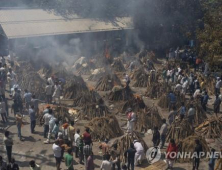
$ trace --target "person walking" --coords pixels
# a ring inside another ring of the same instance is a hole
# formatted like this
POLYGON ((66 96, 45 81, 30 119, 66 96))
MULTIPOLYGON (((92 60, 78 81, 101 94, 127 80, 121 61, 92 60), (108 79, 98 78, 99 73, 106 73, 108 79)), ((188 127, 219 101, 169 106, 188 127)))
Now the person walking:
POLYGON ((200 159, 200 152, 202 152, 203 151, 202 146, 199 140, 197 138, 195 141, 196 144, 195 149, 193 154, 195 155, 193 159, 193 170, 198 170, 199 169, 200 159))
POLYGON ((5 131, 5 134, 3 140, 6 148, 8 160, 8 162, 11 162, 11 158, 12 152, 13 141, 10 137, 10 132, 9 131, 5 131))
POLYGON ((34 107, 33 104, 29 110, 30 122, 31 133, 34 133, 35 132, 36 120, 36 114, 34 110, 34 107))
POLYGON ((215 95, 219 94, 221 86, 222 86, 222 82, 220 78, 217 78, 215 88, 215 95))
POLYGON ((193 128, 194 124, 194 120, 196 113, 196 111, 193 105, 194 104, 191 104, 189 109, 188 112, 187 116, 189 121, 193 128))
POLYGON ((121 170, 121 166, 119 165, 121 165, 120 156, 120 151, 118 150, 118 146, 119 145, 115 144, 114 143, 113 148, 110 152, 111 158, 111 160, 115 160, 117 161, 113 163, 113 165, 112 170, 115 170, 116 165, 117 166, 117 170, 121 170))
POLYGON ((173 123, 177 114, 176 107, 174 106, 172 111, 170 111, 168 118, 170 126, 172 123, 173 123))
POLYGON ((60 146, 59 147, 59 142, 60 141, 56 140, 52 147, 54 155, 56 162, 56 169, 59 170, 60 170, 61 159, 62 153, 61 155, 62 150, 60 146))
POLYGON ((176 98, 175 94, 171 91, 168 96, 169 102, 169 110, 170 112, 172 107, 173 108, 176 104, 176 98))
POLYGON ((157 126, 155 126, 154 129, 152 141, 153 142, 153 146, 155 147, 159 146, 160 142, 160 134, 157 126))
POLYGON ((105 139, 104 142, 103 142, 99 145, 99 149, 103 150, 102 151, 102 152, 103 158, 102 156, 103 160, 104 160, 107 154, 109 154, 109 150, 108 139, 105 139))
POLYGON ((58 104, 60 104, 60 98, 62 89, 60 85, 59 86, 58 82, 55 82, 54 91, 52 98, 53 98, 54 102, 55 103, 56 103, 56 99, 58 99, 58 104))
POLYGON ((21 141, 22 141, 22 138, 21 129, 23 121, 22 120, 23 116, 20 114, 16 114, 16 123, 18 132, 18 136, 21 141))
POLYGON ((85 169, 87 169, 87 167, 88 161, 87 163, 89 155, 91 155, 92 151, 92 145, 85 143, 84 147, 83 148, 84 161, 85 165, 85 169))
POLYGON ((59 131, 59 122, 57 119, 55 122, 54 128, 53 126, 52 134, 56 135, 55 136, 55 140, 57 140, 59 131))
POLYGON ((206 106, 208 102, 209 98, 207 91, 205 91, 202 102, 202 106, 205 112, 206 110, 207 112, 207 107, 206 106))
POLYGON ((73 160, 72 149, 70 149, 72 148, 68 149, 67 154, 65 156, 65 164, 67 168, 67 170, 74 170, 73 164, 73 160))
POLYGON ((162 150, 165 144, 166 137, 167 131, 168 127, 167 129, 166 119, 163 119, 162 121, 163 123, 160 130, 160 137, 161 143, 160 147, 162 150))
POLYGON ((127 132, 129 133, 133 133, 134 128, 134 124, 136 120, 136 115, 132 110, 131 108, 128 108, 126 112, 127 114, 128 121, 127 122, 127 132))
POLYGON ((71 121, 69 127, 67 129, 68 135, 69 145, 69 147, 70 145, 73 150, 73 146, 75 133, 74 121, 71 121))
POLYGON ((131 170, 134 170, 134 164, 136 149, 135 151, 134 145, 132 142, 130 145, 130 148, 125 151, 124 155, 127 161, 128 170, 130 169, 131 166, 131 170))
POLYGON ((182 121, 185 116, 186 112, 186 108, 184 102, 181 102, 180 113, 180 118, 182 121))
POLYGON ((178 152, 178 148, 175 143, 174 139, 172 139, 171 138, 170 143, 167 148, 167 161, 168 169, 173 169, 174 160, 175 160, 177 152, 178 152))

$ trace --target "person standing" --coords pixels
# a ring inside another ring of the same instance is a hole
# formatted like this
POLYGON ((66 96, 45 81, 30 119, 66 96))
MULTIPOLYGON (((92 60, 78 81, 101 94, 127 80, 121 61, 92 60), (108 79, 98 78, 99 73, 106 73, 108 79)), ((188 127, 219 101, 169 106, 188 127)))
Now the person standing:
POLYGON ((174 121, 177 114, 176 107, 174 106, 172 111, 170 112, 168 118, 170 126, 174 121))
POLYGON ((217 78, 217 79, 215 87, 215 95, 219 94, 222 82, 220 78, 217 78))
POLYGON ((168 96, 169 100, 169 110, 170 112, 172 107, 173 108, 176 104, 176 97, 172 91, 171 91, 168 96))
POLYGON ((8 120, 6 116, 6 106, 4 101, 0 96, 0 112, 2 119, 3 123, 9 122, 8 121, 8 120))
POLYGON ((74 144, 75 150, 75 157, 78 158, 79 156, 79 144, 80 140, 79 142, 80 138, 80 129, 77 129, 77 130, 74 137, 74 141, 75 145, 74 144))
POLYGON ((67 128, 68 136, 69 143, 72 149, 73 149, 74 138, 75 132, 74 121, 71 121, 69 127, 67 128))
POLYGON ((7 168, 7 164, 3 159, 1 155, 0 156, 0 169, 2 170, 6 170, 7 168))
POLYGON ((70 149, 72 148, 68 149, 67 154, 65 156, 65 164, 67 168, 67 170, 74 170, 73 163, 72 149, 70 149))
POLYGON ((160 137, 161 143, 160 148, 162 149, 164 147, 166 138, 167 130, 167 128, 166 119, 163 119, 162 121, 163 123, 160 130, 160 137))
POLYGON ((57 83, 59 82, 55 82, 54 90, 53 97, 52 95, 54 102, 55 103, 56 103, 56 99, 58 99, 58 103, 60 104, 60 100, 61 92, 62 91, 61 86, 57 83))
POLYGON ((144 149, 141 143, 142 142, 140 142, 136 140, 134 140, 134 147, 136 151, 135 156, 135 165, 134 163, 135 166, 143 164, 142 163, 143 157, 145 157, 144 149))
POLYGON ((60 141, 56 140, 52 147, 54 155, 56 162, 56 166, 57 170, 60 170, 61 159, 62 153, 61 155, 62 150, 60 146, 59 147, 59 142, 60 141))
POLYGON ((208 166, 209 164, 209 170, 216 170, 214 169, 215 165, 216 157, 215 152, 215 148, 214 150, 212 147, 211 152, 209 163, 208 166))
POLYGON ((92 140, 90 132, 89 134, 89 129, 90 128, 86 127, 85 132, 83 134, 83 140, 85 145, 92 145, 92 140))
POLYGON ((184 102, 181 102, 180 115, 181 121, 185 116, 186 112, 186 108, 184 102))
POLYGON ((23 96, 24 100, 26 109, 29 110, 29 109, 31 105, 32 94, 26 89, 25 91, 24 98, 23 96))
POLYGON ((220 109, 221 101, 218 94, 217 93, 216 98, 213 105, 214 105, 214 112, 216 115, 216 117, 219 112, 220 114, 220 109))
POLYGON ((200 152, 202 152, 203 151, 202 146, 199 140, 197 138, 195 141, 196 144, 194 152, 195 157, 194 155, 193 166, 193 170, 198 170, 199 169, 200 159, 200 152))
POLYGON ((59 129, 59 121, 57 120, 56 119, 55 124, 53 128, 52 132, 55 136, 55 141, 58 137, 59 129))
POLYGON ((110 155, 106 155, 106 157, 104 161, 103 159, 101 166, 100 165, 100 170, 112 170, 112 162, 110 160, 110 155))
POLYGON ((174 139, 172 139, 171 138, 170 143, 167 148, 167 159, 168 169, 173 169, 174 160, 175 160, 177 152, 178 152, 178 148, 175 143, 174 139))
POLYGON ((124 73, 123 76, 124 74, 124 79, 126 83, 126 87, 128 87, 130 83, 130 78, 128 74, 124 73))
POLYGON ((83 149, 84 145, 83 136, 81 135, 79 139, 79 162, 80 164, 84 164, 83 161, 84 157, 83 153, 83 149))
POLYGON ((55 125, 55 123, 57 119, 52 115, 52 116, 49 122, 49 129, 47 139, 44 143, 47 144, 51 143, 50 142, 51 137, 53 129, 55 125))
POLYGON ((34 107, 33 104, 29 110, 30 122, 31 133, 34 133, 35 132, 36 120, 36 114, 34 110, 34 107))
POLYGON ((188 112, 187 116, 189 121, 193 128, 194 123, 194 119, 196 114, 196 111, 194 107, 193 108, 193 104, 191 104, 189 109, 188 112))
POLYGON ((53 89, 52 85, 50 85, 47 81, 47 84, 45 88, 46 100, 47 103, 50 104, 52 103, 52 97, 53 89))
POLYGON ((52 110, 50 109, 47 110, 49 111, 45 114, 44 114, 43 118, 44 122, 44 138, 47 138, 49 130, 49 122, 52 117, 52 110))
POLYGON ((7 169, 8 170, 19 170, 20 169, 17 163, 16 163, 14 158, 12 158, 10 163, 8 164, 7 169))
POLYGON ((87 160, 87 165, 86 170, 94 170, 95 168, 94 163, 94 159, 93 161, 94 157, 93 152, 91 152, 91 156, 90 154, 87 160))
POLYGON ((127 132, 129 133, 133 133, 134 127, 134 123, 136 120, 136 115, 132 110, 131 108, 128 108, 126 112, 127 114, 128 121, 127 122, 127 132))
POLYGON ((40 99, 36 99, 35 95, 32 95, 31 104, 32 105, 34 106, 34 110, 37 115, 39 115, 39 102, 44 102, 39 100, 40 99))
POLYGON ((30 170, 41 170, 40 166, 37 164, 36 164, 34 160, 32 160, 29 162, 30 170))
POLYGON ((134 145, 132 142, 130 145, 130 148, 125 151, 124 155, 127 160, 128 170, 130 169, 131 166, 131 170, 134 170, 134 164, 136 149, 135 151, 134 145))
POLYGON ((202 102, 202 106, 205 112, 206 110, 207 112, 207 107, 206 106, 208 102, 209 98, 207 91, 204 93, 204 94, 202 102))
POLYGON ((119 165, 121 165, 120 156, 120 151, 116 148, 118 148, 117 144, 115 144, 114 143, 113 148, 110 152, 111 158, 112 160, 116 160, 113 164, 112 170, 115 170, 116 165, 117 167, 118 168, 116 169, 121 170, 121 166, 119 165))
POLYGON ((10 132, 9 131, 5 131, 5 135, 3 139, 6 149, 7 152, 8 162, 11 162, 11 158, 12 152, 13 141, 10 137, 9 134, 10 136, 10 132))
POLYGON ((92 145, 84 143, 86 144, 84 145, 83 150, 84 160, 85 166, 85 170, 87 167, 88 161, 87 163, 89 155, 93 154, 92 153, 92 145))
POLYGON ((21 141, 22 141, 21 129, 23 121, 22 123, 22 115, 20 114, 16 114, 16 123, 18 131, 18 136, 21 141))
POLYGON ((155 147, 159 146, 160 142, 160 134, 158 130, 158 127, 156 126, 155 125, 154 129, 152 141, 153 143, 154 148, 155 147))

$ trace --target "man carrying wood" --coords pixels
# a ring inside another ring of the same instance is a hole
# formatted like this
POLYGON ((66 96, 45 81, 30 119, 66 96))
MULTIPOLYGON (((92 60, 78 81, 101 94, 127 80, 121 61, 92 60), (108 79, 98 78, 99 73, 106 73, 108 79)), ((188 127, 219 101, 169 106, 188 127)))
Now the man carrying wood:
POLYGON ((126 112, 127 114, 128 121, 127 122, 127 133, 132 133, 134 128, 134 123, 136 119, 136 115, 132 110, 131 108, 128 108, 126 112))

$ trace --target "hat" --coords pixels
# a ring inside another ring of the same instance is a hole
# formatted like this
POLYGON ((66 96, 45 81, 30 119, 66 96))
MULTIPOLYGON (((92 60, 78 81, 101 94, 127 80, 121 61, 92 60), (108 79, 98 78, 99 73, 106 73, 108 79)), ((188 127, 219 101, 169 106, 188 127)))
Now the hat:
POLYGON ((126 111, 127 113, 132 111, 132 108, 128 108, 126 111))

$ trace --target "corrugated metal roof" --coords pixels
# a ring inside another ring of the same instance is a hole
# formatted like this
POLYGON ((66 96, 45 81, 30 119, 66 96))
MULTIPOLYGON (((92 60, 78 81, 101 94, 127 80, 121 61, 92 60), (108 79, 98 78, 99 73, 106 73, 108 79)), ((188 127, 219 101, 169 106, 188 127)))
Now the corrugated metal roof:
POLYGON ((132 29, 132 23, 131 18, 127 17, 123 18, 116 18, 115 22, 106 21, 108 22, 92 19, 88 19, 80 18, 74 15, 68 17, 72 19, 66 19, 60 16, 55 15, 53 12, 49 13, 49 12, 38 9, 32 9, 34 10, 26 9, 21 10, 0 10, 0 23, 5 33, 9 39, 29 37, 42 36, 50 35, 71 34, 75 33, 94 32, 107 31, 127 29, 132 29))

